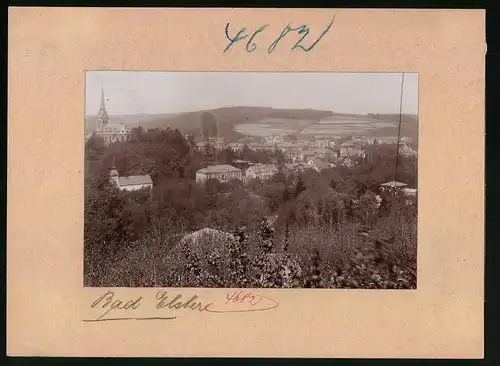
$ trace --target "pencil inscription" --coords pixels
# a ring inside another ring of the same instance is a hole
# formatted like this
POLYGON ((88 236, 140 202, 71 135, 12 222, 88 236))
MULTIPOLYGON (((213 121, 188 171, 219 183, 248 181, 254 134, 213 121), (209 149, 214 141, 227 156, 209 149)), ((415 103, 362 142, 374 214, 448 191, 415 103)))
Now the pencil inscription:
MULTIPOLYGON (((183 294, 176 293, 170 294, 165 290, 161 290, 156 293, 156 303, 155 307, 147 310, 159 311, 160 310, 170 311, 189 310, 199 313, 220 313, 243 312, 250 312, 270 310, 275 308, 279 305, 277 301, 265 296, 262 296, 254 292, 244 291, 235 291, 227 294, 220 301, 210 302, 203 302, 197 294, 187 297, 183 297, 183 294)), ((84 322, 96 322, 126 320, 169 320, 176 319, 176 316, 167 316, 140 317, 133 315, 134 310, 139 309, 143 302, 148 301, 141 296, 126 300, 118 298, 114 292, 109 290, 98 297, 90 306, 93 309, 102 309, 102 312, 97 317, 90 319, 85 319, 84 322)))

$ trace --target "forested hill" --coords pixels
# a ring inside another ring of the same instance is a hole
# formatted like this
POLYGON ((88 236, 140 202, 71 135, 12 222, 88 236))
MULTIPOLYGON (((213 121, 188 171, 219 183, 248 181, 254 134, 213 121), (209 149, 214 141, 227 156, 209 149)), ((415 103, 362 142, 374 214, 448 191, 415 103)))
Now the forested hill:
MULTIPOLYGON (((376 136, 390 136, 394 134, 400 118, 399 114, 374 114, 362 115, 338 113, 324 110, 304 109, 281 109, 266 107, 236 106, 238 107, 226 107, 209 110, 204 110, 175 114, 148 114, 115 116, 111 115, 111 119, 121 120, 131 128, 141 126, 145 129, 160 128, 160 129, 168 127, 176 129, 183 133, 191 133, 197 138, 202 135, 202 120, 209 114, 211 119, 215 120, 218 131, 218 136, 223 137, 228 141, 236 141, 243 136, 233 128, 239 124, 257 122, 267 119, 298 120, 313 121, 330 117, 347 118, 353 121, 358 120, 363 123, 366 119, 393 122, 394 126, 374 130, 372 134, 376 136)), ((416 138, 418 131, 417 116, 406 114, 401 116, 402 124, 402 134, 416 138)), ((92 132, 96 128, 94 116, 86 116, 86 132, 92 132)))

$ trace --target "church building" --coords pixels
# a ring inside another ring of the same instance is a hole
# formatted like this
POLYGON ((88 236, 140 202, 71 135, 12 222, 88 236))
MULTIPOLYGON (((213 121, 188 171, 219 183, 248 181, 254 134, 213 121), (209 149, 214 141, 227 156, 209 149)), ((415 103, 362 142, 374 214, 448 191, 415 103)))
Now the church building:
POLYGON ((106 145, 117 142, 130 140, 131 136, 131 130, 127 128, 123 122, 115 122, 109 121, 109 117, 105 105, 104 92, 102 88, 101 93, 101 101, 100 108, 97 115, 97 126, 96 135, 97 135, 103 138, 106 145))

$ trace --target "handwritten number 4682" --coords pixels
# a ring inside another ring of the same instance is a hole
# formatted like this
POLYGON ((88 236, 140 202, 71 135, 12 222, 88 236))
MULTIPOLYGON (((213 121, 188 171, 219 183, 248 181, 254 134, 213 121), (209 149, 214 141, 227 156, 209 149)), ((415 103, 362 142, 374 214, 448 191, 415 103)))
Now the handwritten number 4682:
MULTIPOLYGON (((318 38, 308 47, 304 47, 302 43, 310 32, 309 28, 305 25, 294 28, 289 24, 284 28, 278 37, 268 48, 268 53, 272 53, 282 39, 290 32, 296 32, 301 36, 290 50, 301 49, 306 52, 310 52, 322 39, 328 32, 332 26, 335 18, 335 15, 332 20, 318 38)), ((225 28, 225 33, 229 43, 224 50, 225 54, 232 46, 232 45, 244 39, 248 38, 246 45, 246 52, 252 52, 258 47, 254 41, 255 37, 269 26, 268 24, 262 26, 250 35, 245 33, 247 29, 243 28, 238 31, 234 37, 229 36, 229 24, 228 22, 225 28)))

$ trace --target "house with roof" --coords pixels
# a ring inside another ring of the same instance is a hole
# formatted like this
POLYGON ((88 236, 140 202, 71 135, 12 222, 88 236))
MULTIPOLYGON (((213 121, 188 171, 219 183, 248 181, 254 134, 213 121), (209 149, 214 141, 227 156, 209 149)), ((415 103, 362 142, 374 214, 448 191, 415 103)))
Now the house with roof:
POLYGON ((314 156, 317 158, 321 159, 326 157, 331 154, 331 151, 325 148, 315 148, 314 150, 313 148, 314 156))
POLYGON ((315 155, 314 151, 310 150, 304 150, 306 151, 302 151, 299 156, 300 160, 306 162, 315 157, 315 155))
POLYGON ((238 168, 231 165, 223 164, 221 165, 214 165, 201 169, 196 172, 196 182, 202 183, 209 179, 216 179, 222 182, 227 182, 234 179, 242 180, 242 170, 238 168))
POLYGON ((366 155, 364 151, 364 150, 356 148, 345 147, 341 147, 340 150, 340 155, 341 157, 358 158, 364 158, 366 155))
POLYGON ((207 142, 201 141, 203 142, 198 142, 195 144, 195 148, 197 151, 204 152, 209 149, 209 144, 207 142))
POLYGON ((313 159, 308 162, 308 167, 317 171, 318 172, 322 171, 323 170, 328 169, 331 167, 329 163, 323 161, 318 159, 313 159))
POLYGON ((376 139, 379 144, 396 144, 399 142, 399 138, 396 136, 392 136, 388 137, 379 137, 376 139))
POLYGON ((332 141, 328 139, 324 138, 319 138, 319 137, 315 139, 315 146, 318 148, 328 148, 330 147, 332 142, 335 144, 334 141, 332 141))
POLYGON ((217 150, 224 150, 226 146, 225 141, 226 140, 222 137, 208 137, 207 139, 207 143, 212 147, 217 150))
POLYGON ((244 145, 243 143, 237 142, 231 142, 233 143, 229 143, 228 146, 231 150, 235 152, 239 152, 243 151, 244 145))
POLYGON ((410 197, 416 197, 417 193, 417 189, 413 188, 405 188, 407 187, 401 189, 401 190, 404 195, 410 197))
POLYGON ((379 189, 383 192, 394 193, 394 194, 398 192, 402 189, 408 186, 407 185, 407 184, 402 182, 394 181, 395 180, 381 184, 379 189))
POLYGON ((110 182, 120 190, 123 191, 137 191, 143 189, 153 189, 153 182, 150 176, 148 175, 122 176, 120 177, 113 160, 113 166, 110 172, 110 182))
POLYGON ((278 168, 273 164, 270 164, 266 165, 255 165, 248 168, 245 173, 245 177, 247 180, 252 179, 259 179, 263 180, 271 178, 273 176, 279 172, 278 168))
POLYGON ((287 158, 295 158, 299 157, 301 152, 302 152, 302 145, 292 142, 284 142, 277 145, 278 150, 279 149, 284 153, 287 158))
POLYGON ((263 143, 265 144, 254 142, 252 142, 247 145, 251 150, 256 151, 261 151, 272 150, 274 145, 268 144, 263 143))

